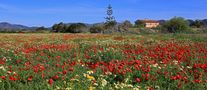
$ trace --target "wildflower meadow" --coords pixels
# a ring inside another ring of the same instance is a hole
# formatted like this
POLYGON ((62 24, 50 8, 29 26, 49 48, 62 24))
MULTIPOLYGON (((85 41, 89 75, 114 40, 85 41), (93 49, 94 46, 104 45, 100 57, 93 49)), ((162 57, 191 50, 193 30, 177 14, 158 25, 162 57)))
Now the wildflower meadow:
POLYGON ((205 90, 207 87, 207 39, 206 35, 192 35, 168 34, 146 35, 114 35, 92 34, 59 34, 55 33, 45 34, 32 34, 29 33, 25 34, 0 34, 0 90, 205 90))

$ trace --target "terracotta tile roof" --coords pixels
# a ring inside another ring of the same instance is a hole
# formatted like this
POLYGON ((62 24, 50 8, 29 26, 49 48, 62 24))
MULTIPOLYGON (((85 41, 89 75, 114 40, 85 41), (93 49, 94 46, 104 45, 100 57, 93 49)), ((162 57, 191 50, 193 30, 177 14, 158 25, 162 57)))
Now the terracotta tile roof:
POLYGON ((142 20, 143 22, 148 23, 160 23, 158 21, 152 20, 142 20))

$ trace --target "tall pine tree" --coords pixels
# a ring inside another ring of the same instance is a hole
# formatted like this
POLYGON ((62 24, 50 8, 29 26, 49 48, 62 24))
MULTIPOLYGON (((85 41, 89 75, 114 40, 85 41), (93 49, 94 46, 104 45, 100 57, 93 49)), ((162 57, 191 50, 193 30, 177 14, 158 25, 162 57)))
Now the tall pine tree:
POLYGON ((111 5, 109 3, 109 6, 107 8, 107 17, 105 17, 107 23, 108 22, 115 22, 115 17, 113 15, 113 10, 111 5))
POLYGON ((105 29, 116 29, 113 27, 115 27, 117 23, 114 16, 113 15, 113 10, 111 5, 109 3, 109 6, 107 8, 107 17, 105 17, 106 20, 105 25, 105 29))

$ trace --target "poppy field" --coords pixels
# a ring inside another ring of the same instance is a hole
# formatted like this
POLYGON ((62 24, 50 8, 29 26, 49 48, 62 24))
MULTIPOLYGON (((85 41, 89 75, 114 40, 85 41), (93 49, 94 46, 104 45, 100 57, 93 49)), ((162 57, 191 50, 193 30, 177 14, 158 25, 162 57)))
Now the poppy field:
POLYGON ((174 34, 142 35, 112 35, 90 34, 0 34, 0 90, 75 90, 196 90, 205 90, 207 86, 207 39, 206 35, 179 35, 174 34))

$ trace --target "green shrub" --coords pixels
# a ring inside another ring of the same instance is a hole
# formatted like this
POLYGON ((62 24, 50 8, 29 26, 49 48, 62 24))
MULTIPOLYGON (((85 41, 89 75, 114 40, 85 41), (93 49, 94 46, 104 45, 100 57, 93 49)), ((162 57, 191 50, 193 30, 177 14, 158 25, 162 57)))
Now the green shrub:
POLYGON ((91 26, 90 31, 92 33, 100 33, 104 30, 103 26, 99 25, 96 25, 92 27, 91 26))
POLYGON ((71 24, 66 30, 65 32, 74 33, 79 33, 84 32, 85 29, 86 31, 87 27, 84 23, 74 23, 76 24, 71 24))
POLYGON ((189 24, 188 23, 184 18, 180 17, 175 17, 173 18, 162 25, 162 32, 177 33, 189 32, 190 30, 189 24))

